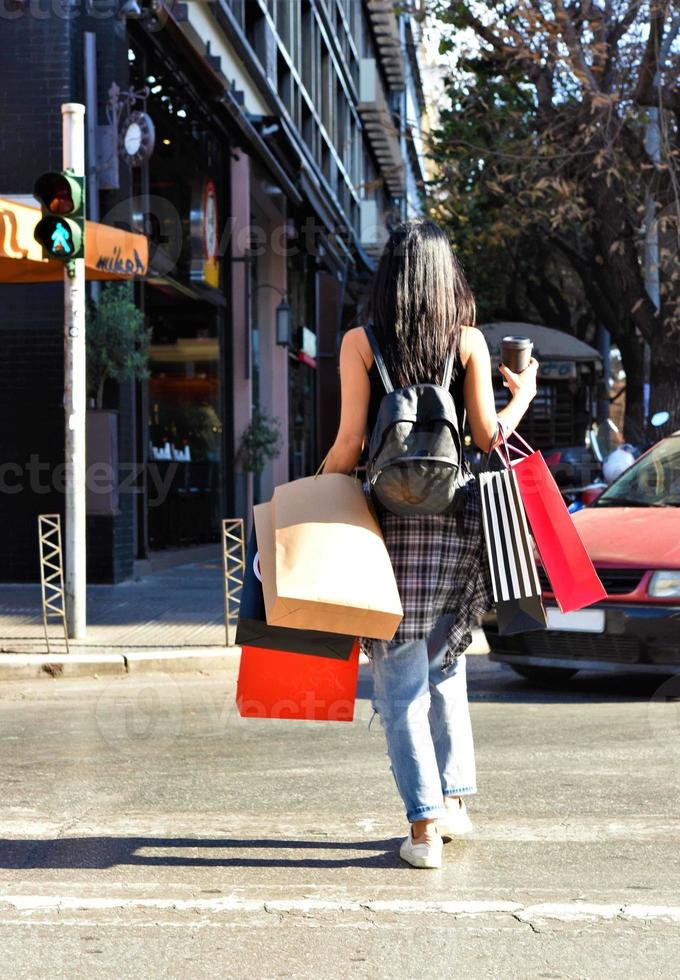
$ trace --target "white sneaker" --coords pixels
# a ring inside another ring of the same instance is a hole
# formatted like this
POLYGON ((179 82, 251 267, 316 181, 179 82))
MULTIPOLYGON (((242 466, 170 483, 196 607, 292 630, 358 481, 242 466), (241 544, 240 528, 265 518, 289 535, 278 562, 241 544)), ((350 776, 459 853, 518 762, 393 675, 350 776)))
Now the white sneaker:
POLYGON ((459 797, 457 807, 448 805, 446 817, 437 821, 437 827, 440 834, 450 837, 462 836, 472 832, 473 826, 468 815, 464 801, 459 797))
POLYGON ((436 831, 432 833, 430 842, 414 842, 410 832, 408 837, 402 843, 400 849, 400 857, 414 867, 425 868, 441 868, 443 860, 443 844, 440 834, 436 831))

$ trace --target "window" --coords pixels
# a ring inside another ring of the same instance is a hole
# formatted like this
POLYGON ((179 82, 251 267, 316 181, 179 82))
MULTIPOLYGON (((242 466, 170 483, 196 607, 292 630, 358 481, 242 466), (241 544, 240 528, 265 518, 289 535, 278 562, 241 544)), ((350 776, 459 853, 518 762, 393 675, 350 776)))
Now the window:
POLYGON ((309 149, 313 152, 314 134, 315 123, 310 109, 304 97, 302 100, 302 124, 301 128, 303 140, 309 149))
POLYGON ((262 29, 262 24, 264 16, 257 0, 243 0, 244 14, 243 24, 248 42, 256 53, 261 62, 264 63, 263 54, 261 43, 262 29))
POLYGON ((343 89, 338 78, 335 84, 335 121, 334 131, 331 137, 339 157, 344 165, 345 161, 345 135, 344 128, 347 109, 347 105, 343 89))
POLYGON ((290 0, 276 0, 275 20, 277 32, 285 47, 290 51, 291 43, 291 29, 292 7, 298 5, 290 0))
POLYGON ((278 92, 289 114, 294 117, 294 102, 293 79, 288 64, 279 50, 277 56, 277 70, 278 92))
POLYGON ((303 58, 302 63, 302 81, 312 103, 316 104, 316 92, 315 88, 317 57, 317 47, 316 42, 318 30, 311 8, 306 7, 303 14, 302 37, 303 58))
POLYGON ((320 87, 321 95, 321 115, 322 123, 326 130, 331 140, 333 140, 334 112, 334 107, 331 95, 332 90, 331 85, 331 65, 330 56, 328 50, 324 47, 321 57, 320 87))
POLYGON ((245 29, 245 12, 246 0, 228 0, 229 5, 235 17, 242 29, 245 29))

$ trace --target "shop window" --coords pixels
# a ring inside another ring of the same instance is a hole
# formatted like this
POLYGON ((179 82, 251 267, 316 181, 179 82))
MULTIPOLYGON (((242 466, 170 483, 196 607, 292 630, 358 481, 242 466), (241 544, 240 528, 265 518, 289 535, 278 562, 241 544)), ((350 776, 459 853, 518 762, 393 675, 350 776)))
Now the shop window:
POLYGON ((166 319, 156 311, 153 342, 150 347, 149 418, 149 486, 155 489, 149 492, 148 510, 149 544, 155 550, 197 543, 217 541, 219 535, 222 423, 220 415, 219 342, 207 322, 214 321, 214 313, 206 309, 204 325, 195 329, 196 336, 176 335, 187 332, 181 321, 196 321, 198 304, 183 305, 180 301, 166 319))
POLYGON ((194 462, 219 460, 221 425, 219 415, 218 339, 209 337, 177 337, 173 344, 153 343, 150 348, 150 374, 149 387, 150 423, 149 432, 152 457, 161 458, 165 455, 194 462))
POLYGON ((220 335, 225 321, 219 271, 206 261, 205 245, 221 222, 224 203, 222 144, 211 127, 211 109, 197 99, 186 79, 170 59, 157 59, 140 44, 130 65, 130 86, 137 90, 148 84, 151 90, 146 107, 156 126, 156 149, 144 168, 134 168, 132 191, 140 195, 147 188, 154 203, 146 218, 153 244, 156 275, 143 283, 145 314, 152 331, 148 383, 148 411, 143 421, 148 463, 146 504, 150 547, 156 549, 219 540, 219 521, 225 482, 222 454, 225 394, 221 386, 220 335))

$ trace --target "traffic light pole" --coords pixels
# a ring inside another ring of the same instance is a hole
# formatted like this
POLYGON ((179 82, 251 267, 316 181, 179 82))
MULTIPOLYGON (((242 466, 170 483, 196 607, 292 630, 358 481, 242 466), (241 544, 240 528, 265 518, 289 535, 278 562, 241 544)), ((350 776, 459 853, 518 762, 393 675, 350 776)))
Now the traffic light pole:
MULTIPOLYGON (((86 635, 86 369, 85 326, 86 301, 84 257, 68 262, 64 274, 64 373, 65 462, 65 599, 68 636, 74 639, 84 639, 86 635)), ((84 124, 85 106, 77 103, 67 103, 61 105, 63 134, 63 167, 80 176, 85 174, 85 129, 84 124)))

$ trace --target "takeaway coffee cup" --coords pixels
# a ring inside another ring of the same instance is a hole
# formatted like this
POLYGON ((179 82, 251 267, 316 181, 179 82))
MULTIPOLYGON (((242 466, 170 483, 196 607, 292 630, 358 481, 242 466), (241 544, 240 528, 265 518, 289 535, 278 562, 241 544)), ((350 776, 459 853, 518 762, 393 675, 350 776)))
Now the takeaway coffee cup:
POLYGON ((501 362, 511 371, 516 374, 521 373, 528 366, 531 356, 533 343, 528 337, 506 336, 502 338, 501 353, 501 362))

